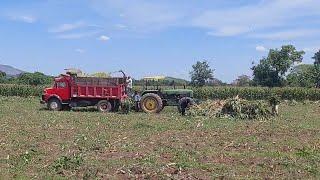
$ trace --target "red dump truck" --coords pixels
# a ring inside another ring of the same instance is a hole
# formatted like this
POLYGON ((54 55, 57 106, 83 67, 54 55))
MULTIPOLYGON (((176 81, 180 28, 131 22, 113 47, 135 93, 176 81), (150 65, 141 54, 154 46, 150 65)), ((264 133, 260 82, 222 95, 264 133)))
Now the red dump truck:
POLYGON ((122 102, 124 102, 128 97, 126 90, 127 85, 126 80, 126 75, 121 71, 123 75, 122 77, 103 78, 93 77, 79 77, 76 75, 68 73, 55 78, 54 77, 54 82, 53 87, 44 89, 41 101, 42 104, 47 104, 48 109, 56 111, 65 110, 69 109, 72 107, 78 107, 97 106, 99 111, 104 112, 117 111, 119 108, 122 102))

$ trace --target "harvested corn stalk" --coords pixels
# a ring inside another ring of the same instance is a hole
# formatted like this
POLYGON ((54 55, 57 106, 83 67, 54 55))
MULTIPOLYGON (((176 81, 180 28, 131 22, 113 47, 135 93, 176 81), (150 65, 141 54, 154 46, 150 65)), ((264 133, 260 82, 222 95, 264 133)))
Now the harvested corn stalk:
POLYGON ((224 101, 218 101, 208 100, 204 102, 197 105, 192 106, 189 110, 189 115, 194 116, 200 116, 215 117, 213 116, 222 117, 229 117, 243 119, 257 119, 261 120, 270 118, 272 114, 265 103, 261 101, 249 101, 238 98, 240 97, 235 97, 235 98, 224 101))
POLYGON ((192 116, 207 116, 212 117, 217 115, 222 109, 226 102, 227 101, 221 100, 214 101, 212 100, 208 100, 198 104, 194 105, 189 109, 188 114, 192 116))

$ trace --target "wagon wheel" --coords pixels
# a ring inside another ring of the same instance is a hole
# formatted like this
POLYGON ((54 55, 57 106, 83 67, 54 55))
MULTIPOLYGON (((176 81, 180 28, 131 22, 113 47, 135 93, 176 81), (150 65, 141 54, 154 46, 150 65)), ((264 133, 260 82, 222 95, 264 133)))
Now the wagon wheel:
POLYGON ((147 113, 158 113, 162 111, 163 107, 163 103, 161 97, 158 95, 153 93, 149 93, 144 95, 143 96, 141 99, 140 106, 143 111, 147 113))
POLYGON ((105 112, 103 113, 110 112, 112 110, 112 106, 110 102, 106 100, 102 100, 98 102, 97 107, 100 112, 105 112))

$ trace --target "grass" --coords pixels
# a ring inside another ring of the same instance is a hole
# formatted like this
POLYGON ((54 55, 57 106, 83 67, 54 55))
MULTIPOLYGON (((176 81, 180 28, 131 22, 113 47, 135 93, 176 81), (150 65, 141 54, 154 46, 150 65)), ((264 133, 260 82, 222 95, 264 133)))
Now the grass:
POLYGON ((320 105, 310 102, 297 104, 293 106, 284 104, 280 106, 280 116, 269 121, 259 121, 220 119, 182 117, 172 108, 166 108, 162 114, 150 115, 142 113, 132 113, 128 115, 118 114, 102 114, 94 111, 52 112, 43 109, 36 98, 0 97, 0 179, 7 179, 11 178, 24 179, 34 178, 39 179, 71 179, 100 179, 145 178, 180 179, 191 178, 208 179, 212 178, 243 179, 260 179, 264 178, 285 179, 316 179, 320 177, 320 105))

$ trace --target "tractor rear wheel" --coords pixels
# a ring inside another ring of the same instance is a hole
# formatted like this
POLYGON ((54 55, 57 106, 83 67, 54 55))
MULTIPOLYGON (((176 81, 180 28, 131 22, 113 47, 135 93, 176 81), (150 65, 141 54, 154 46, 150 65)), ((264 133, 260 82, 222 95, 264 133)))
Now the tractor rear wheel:
POLYGON ((112 105, 109 101, 105 100, 102 100, 98 102, 97 107, 100 112, 106 113, 111 111, 112 109, 112 105))
POLYGON ((163 107, 163 103, 161 97, 159 95, 152 93, 148 93, 144 95, 143 95, 140 102, 140 106, 143 111, 147 113, 160 113, 162 111, 163 107))

